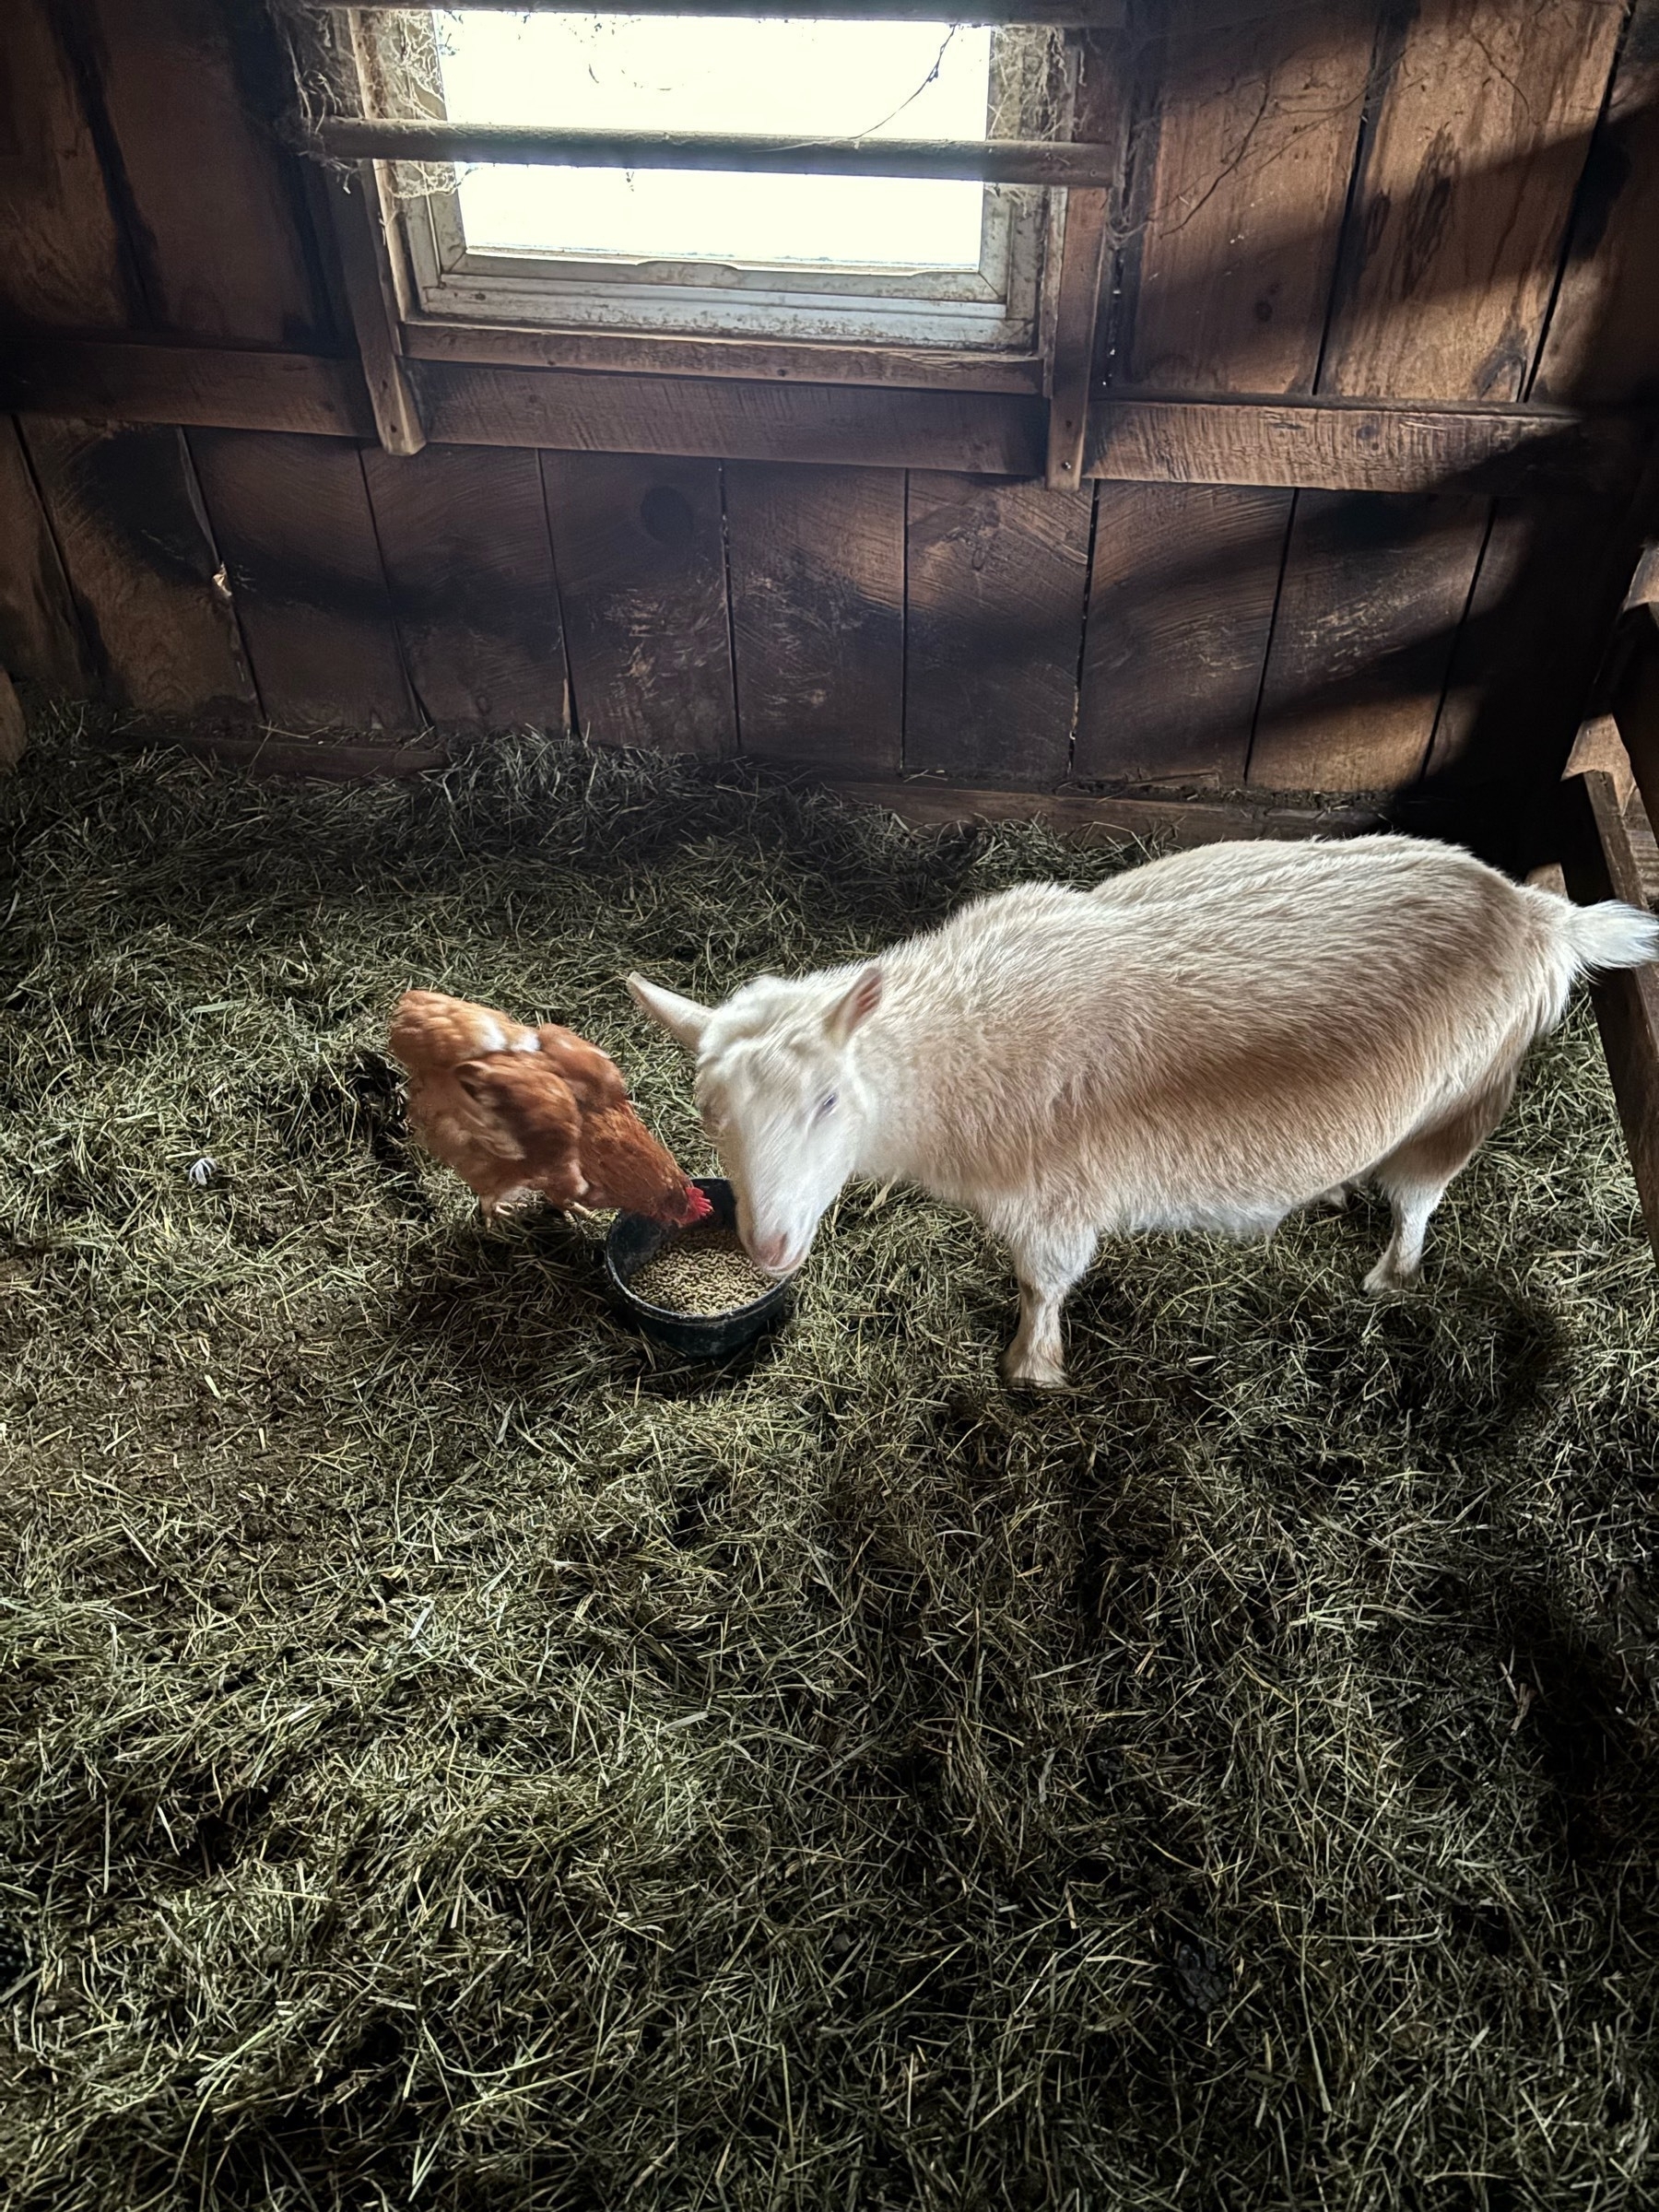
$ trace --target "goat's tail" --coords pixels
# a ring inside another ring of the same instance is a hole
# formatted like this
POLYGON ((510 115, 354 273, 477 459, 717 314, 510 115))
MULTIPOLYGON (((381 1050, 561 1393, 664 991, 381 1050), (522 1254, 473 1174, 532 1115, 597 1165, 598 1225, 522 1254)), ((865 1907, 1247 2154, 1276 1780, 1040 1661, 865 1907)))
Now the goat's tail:
POLYGON ((1659 916, 1616 900, 1585 906, 1568 905, 1559 921, 1560 933, 1580 973, 1633 969, 1659 959, 1659 916))

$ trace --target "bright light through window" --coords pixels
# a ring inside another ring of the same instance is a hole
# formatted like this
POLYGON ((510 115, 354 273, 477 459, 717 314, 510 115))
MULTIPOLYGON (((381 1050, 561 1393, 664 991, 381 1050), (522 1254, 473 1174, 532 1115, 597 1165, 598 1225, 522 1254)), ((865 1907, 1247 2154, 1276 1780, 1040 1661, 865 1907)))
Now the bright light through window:
MULTIPOLYGON (((986 135, 992 30, 946 22, 848 22, 544 15, 530 19, 442 12, 436 17, 444 101, 452 120, 480 124, 840 136, 980 138, 986 135)), ((458 195, 468 249, 642 259, 972 270, 981 260, 983 189, 980 182, 494 166, 462 172, 458 195)))

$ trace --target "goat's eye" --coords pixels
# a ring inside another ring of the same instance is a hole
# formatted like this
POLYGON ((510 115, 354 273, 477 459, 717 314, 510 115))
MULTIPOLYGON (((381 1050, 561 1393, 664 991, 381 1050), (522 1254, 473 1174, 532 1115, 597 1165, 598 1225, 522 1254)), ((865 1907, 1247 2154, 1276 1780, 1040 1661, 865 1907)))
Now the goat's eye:
POLYGON ((838 1101, 838 1094, 832 1091, 824 1096, 818 1102, 816 1112, 817 1118, 823 1118, 834 1111, 838 1101))

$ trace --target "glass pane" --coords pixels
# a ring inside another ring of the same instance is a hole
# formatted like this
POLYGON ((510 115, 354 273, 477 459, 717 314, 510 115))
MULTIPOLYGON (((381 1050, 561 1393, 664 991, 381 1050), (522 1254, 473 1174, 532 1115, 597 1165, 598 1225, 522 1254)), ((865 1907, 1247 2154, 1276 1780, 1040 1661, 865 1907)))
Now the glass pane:
MULTIPOLYGON (((986 135, 992 29, 941 22, 868 23, 612 16, 508 18, 441 12, 436 18, 445 110, 454 121, 591 128, 962 138, 986 135)), ((973 182, 494 167, 463 172, 458 192, 470 248, 720 262, 972 270, 980 262, 983 186, 973 182)))

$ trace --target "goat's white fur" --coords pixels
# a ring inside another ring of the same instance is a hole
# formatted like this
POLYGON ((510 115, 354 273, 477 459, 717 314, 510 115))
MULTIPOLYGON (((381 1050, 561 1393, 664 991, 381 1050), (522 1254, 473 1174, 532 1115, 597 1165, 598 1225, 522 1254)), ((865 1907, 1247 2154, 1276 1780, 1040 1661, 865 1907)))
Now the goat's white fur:
POLYGON ((697 1100, 738 1198, 739 1231, 758 1263, 781 1275, 802 1264, 823 1212, 850 1175, 913 1182, 937 1198, 969 1206, 1008 1244, 1021 1287, 1021 1322, 1005 1364, 1010 1380, 1046 1385, 1065 1380, 1059 1310, 1105 1233, 1203 1229, 1247 1238, 1269 1233, 1290 1212, 1370 1177, 1392 1200, 1394 1231, 1365 1287, 1394 1290, 1418 1271, 1426 1224, 1449 1182, 1503 1113, 1526 1047, 1559 1019, 1575 980, 1587 971, 1633 967, 1659 956, 1659 921, 1615 901, 1585 909, 1510 880, 1457 848, 1382 835, 1345 842, 1210 845, 1131 870, 1088 893, 1038 882, 977 902, 866 967, 753 981, 712 1009, 631 976, 634 999, 698 1058, 697 1100))

